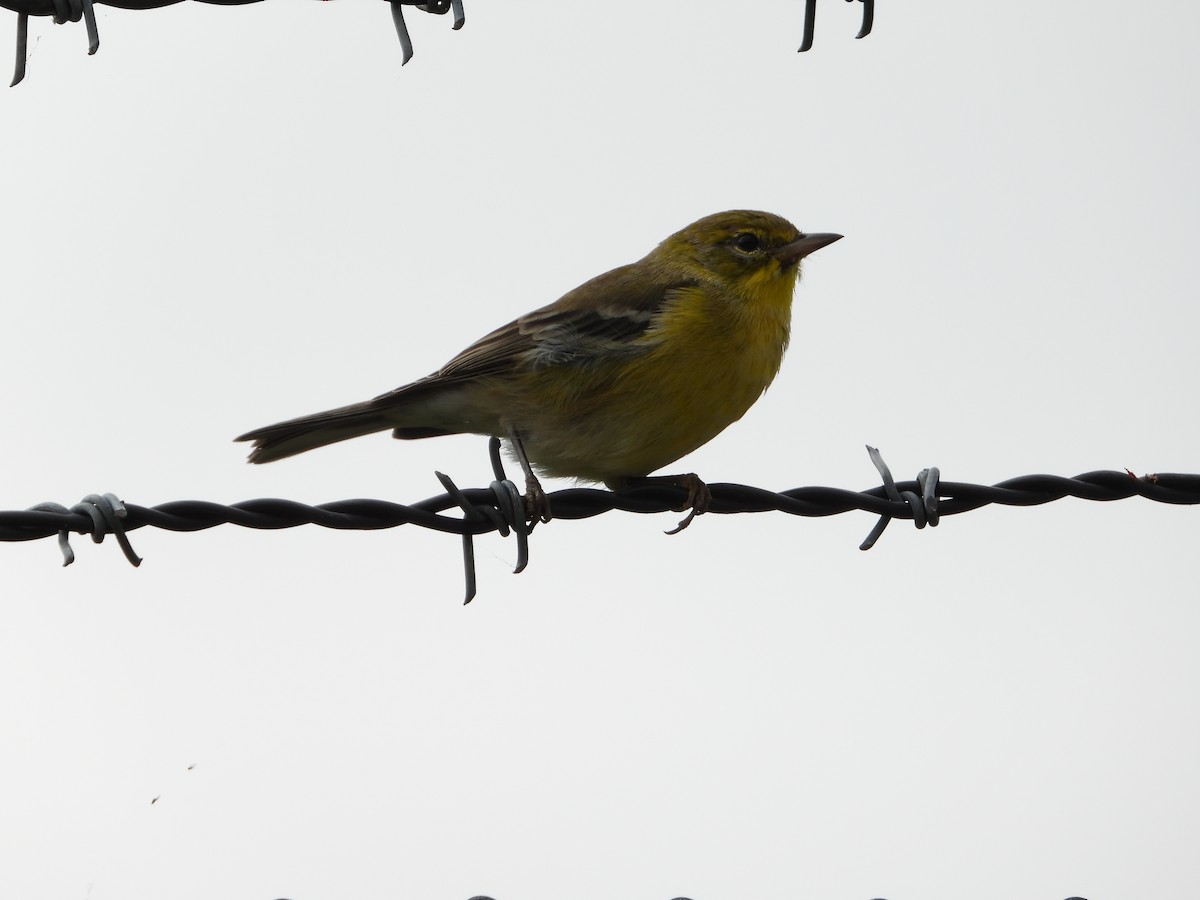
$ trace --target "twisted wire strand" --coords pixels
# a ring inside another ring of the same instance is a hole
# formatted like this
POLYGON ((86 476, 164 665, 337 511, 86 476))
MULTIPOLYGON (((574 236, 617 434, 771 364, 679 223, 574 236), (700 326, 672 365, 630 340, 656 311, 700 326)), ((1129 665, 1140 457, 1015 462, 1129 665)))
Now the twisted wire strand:
MULTIPOLYGON (((493 438, 490 447, 496 479, 489 488, 459 489, 448 476, 437 474, 447 492, 409 505, 374 499, 352 499, 312 505, 281 499, 256 499, 228 505, 196 500, 173 501, 150 507, 122 503, 114 494, 92 494, 71 509, 50 502, 23 511, 0 511, 0 541, 29 541, 58 535, 66 566, 74 559, 67 540, 68 533, 89 534, 96 543, 112 532, 132 565, 140 564, 126 534, 146 526, 187 533, 226 524, 257 529, 286 529, 310 524, 338 530, 376 530, 413 525, 462 536, 468 603, 475 594, 473 537, 494 532, 518 536, 518 573, 528 562, 528 538, 536 523, 527 523, 519 489, 505 477, 499 455, 500 442, 493 438), (452 508, 462 511, 460 516, 443 515, 452 508)), ((823 517, 858 510, 880 515, 880 521, 860 547, 870 549, 891 519, 910 520, 919 528, 937 525, 940 518, 964 513, 989 505, 1036 506, 1068 497, 1104 502, 1139 496, 1156 502, 1180 505, 1200 505, 1200 475, 1163 473, 1138 477, 1127 471, 1094 471, 1071 477, 1037 474, 1017 477, 992 485, 939 481, 937 469, 925 469, 916 480, 895 482, 875 449, 868 448, 884 484, 861 492, 817 485, 778 492, 734 483, 712 483, 709 513, 728 514, 776 511, 798 516, 823 517)), ((687 491, 671 485, 655 484, 615 492, 592 488, 569 488, 548 494, 555 519, 576 521, 616 510, 639 513, 660 513, 679 509, 687 491)))
MULTIPOLYGON (((311 524, 339 530, 380 530, 410 524, 458 535, 480 535, 502 530, 498 519, 442 517, 442 512, 459 506, 452 494, 446 493, 409 505, 374 499, 352 499, 314 505, 276 498, 255 499, 228 505, 198 500, 170 501, 150 508, 128 503, 122 529, 127 532, 150 526, 175 532, 194 532, 226 524, 258 529, 285 529, 311 524)), ((1138 496, 1158 502, 1182 505, 1200 505, 1200 474, 1163 474, 1138 479, 1117 471, 1097 471, 1070 478, 1047 475, 1020 476, 991 486, 956 482, 940 482, 940 516, 966 513, 987 505, 1030 506, 1045 504, 1068 496, 1095 501, 1112 501, 1138 496)), ((726 514, 777 511, 799 516, 822 517, 858 510, 898 519, 915 519, 907 504, 889 499, 881 486, 860 492, 830 487, 800 487, 780 492, 734 483, 712 483, 709 513, 726 514)), ((555 520, 585 519, 615 510, 639 513, 661 513, 675 510, 687 493, 673 486, 659 485, 612 492, 593 488, 571 488, 549 493, 555 520)), ((85 513, 70 510, 52 511, 37 507, 26 510, 0 511, 0 541, 15 542, 47 538, 63 531, 94 535, 97 523, 85 513)), ((495 508, 495 496, 489 488, 459 490, 471 505, 495 508)), ((921 490, 917 481, 896 482, 901 491, 921 490)))

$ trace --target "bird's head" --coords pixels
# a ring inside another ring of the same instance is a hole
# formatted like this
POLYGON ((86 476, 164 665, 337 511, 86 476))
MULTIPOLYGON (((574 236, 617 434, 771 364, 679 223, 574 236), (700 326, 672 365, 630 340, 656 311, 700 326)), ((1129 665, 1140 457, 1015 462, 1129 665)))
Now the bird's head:
POLYGON ((843 235, 828 233, 803 233, 788 221, 774 214, 757 211, 733 210, 710 215, 693 223, 664 240, 654 252, 660 258, 703 270, 705 274, 744 294, 750 295, 786 284, 789 298, 803 258, 811 253, 840 239, 843 235))

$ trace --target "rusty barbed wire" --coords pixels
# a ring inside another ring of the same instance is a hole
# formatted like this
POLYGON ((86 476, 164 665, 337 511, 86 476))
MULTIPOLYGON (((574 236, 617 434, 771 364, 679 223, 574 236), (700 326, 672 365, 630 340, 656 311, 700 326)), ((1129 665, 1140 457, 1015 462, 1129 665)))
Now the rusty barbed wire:
MULTIPOLYGON (((72 508, 49 502, 21 511, 0 511, 0 541, 27 541, 57 536, 67 566, 75 559, 67 537, 72 533, 90 535, 97 544, 113 533, 130 563, 141 563, 127 538, 128 533, 146 526, 180 532, 200 531, 227 523, 253 529, 284 529, 310 524, 333 529, 376 530, 413 525, 462 536, 467 603, 476 595, 473 537, 494 532, 515 535, 518 547, 516 573, 528 564, 528 538, 536 523, 527 522, 522 492, 505 475, 500 457, 500 441, 492 438, 489 447, 495 479, 488 488, 459 489, 449 477, 436 472, 447 492, 410 505, 374 499, 355 499, 312 505, 281 499, 256 499, 228 505, 196 500, 171 501, 151 508, 124 503, 113 494, 90 495, 72 508), (456 507, 464 513, 459 517, 441 514, 456 507)), ((941 481, 937 468, 924 469, 914 481, 895 482, 876 449, 867 447, 884 483, 863 492, 815 485, 778 492, 740 484, 712 483, 709 513, 724 514, 776 511, 800 516, 825 517, 856 510, 877 514, 881 518, 859 548, 870 549, 893 519, 911 520, 917 527, 936 526, 942 517, 965 513, 987 505, 1034 506, 1069 497, 1095 501, 1113 501, 1137 496, 1158 502, 1179 505, 1200 505, 1200 475, 1161 473, 1139 477, 1128 471, 1096 471, 1068 477, 1041 474, 1022 476, 991 485, 941 481)), ((671 485, 652 485, 613 492, 594 488, 569 488, 548 494, 555 520, 585 519, 615 510, 639 513, 660 513, 680 509, 687 491, 671 485)))
MULTIPOLYGON (((0 6, 18 12, 15 70, 10 87, 18 84, 24 79, 28 50, 28 16, 50 16, 55 24, 84 21, 89 39, 88 55, 94 55, 99 47, 99 37, 94 8, 96 4, 135 10, 161 8, 179 3, 184 0, 0 0, 0 6)), ((453 30, 460 30, 466 22, 462 0, 389 0, 394 25, 402 50, 402 65, 407 64, 413 55, 413 47, 403 13, 403 6, 412 6, 424 12, 440 15, 453 11, 453 30)), ((262 0, 194 0, 198 2, 228 6, 256 3, 262 0)))

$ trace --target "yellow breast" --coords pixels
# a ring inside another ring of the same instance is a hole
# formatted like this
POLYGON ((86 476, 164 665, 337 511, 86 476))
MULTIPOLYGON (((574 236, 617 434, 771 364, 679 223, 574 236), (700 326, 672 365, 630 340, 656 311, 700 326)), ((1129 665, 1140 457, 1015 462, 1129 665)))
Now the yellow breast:
POLYGON ((523 409, 521 427, 530 460, 547 474, 614 483, 655 472, 710 440, 747 411, 776 376, 788 341, 791 297, 795 282, 776 278, 737 293, 710 285, 679 291, 641 340, 650 348, 644 353, 568 373, 549 371, 544 375, 555 387, 539 394, 554 398, 539 409, 523 409))

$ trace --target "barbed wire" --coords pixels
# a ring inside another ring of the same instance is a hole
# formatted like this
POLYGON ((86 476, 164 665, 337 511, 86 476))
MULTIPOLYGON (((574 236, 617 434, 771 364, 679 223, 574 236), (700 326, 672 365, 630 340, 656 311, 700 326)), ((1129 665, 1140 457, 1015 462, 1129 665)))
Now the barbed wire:
MULTIPOLYGON (((471 900, 494 900, 490 896, 478 895, 469 899, 471 900)), ((1065 900, 1085 900, 1085 898, 1079 897, 1070 897, 1065 900)), ((690 898, 684 897, 677 897, 673 900, 690 900, 690 898)), ((883 898, 876 898, 876 900, 883 900, 883 898)))
MULTIPOLYGON (((184 0, 0 0, 0 6, 18 13, 16 40, 16 59, 11 87, 21 83, 25 77, 28 54, 28 22, 30 16, 51 17, 55 24, 84 21, 89 41, 88 55, 94 55, 99 48, 99 36, 94 7, 100 5, 136 10, 161 8, 179 3, 184 0)), ((462 0, 388 0, 396 33, 402 49, 402 66, 413 58, 413 47, 402 7, 412 6, 421 11, 438 15, 453 11, 453 30, 460 30, 466 22, 462 0)), ((815 23, 816 0, 805 0, 803 35, 799 52, 805 52, 812 48, 815 23)), ((862 24, 856 38, 860 39, 872 32, 875 0, 860 0, 863 4, 862 24)), ((194 0, 199 2, 226 6, 245 5, 262 0, 194 0)))
MULTIPOLYGON (((481 895, 476 895, 478 896, 471 897, 470 900, 493 900, 493 898, 489 896, 481 895)), ((690 898, 684 897, 677 897, 672 900, 690 900, 690 898)), ((1080 898, 1075 898, 1075 900, 1080 900, 1080 898)))
MULTIPOLYGON (((161 8, 179 3, 184 0, 0 0, 0 6, 18 12, 15 70, 10 87, 17 85, 24 79, 27 56, 29 16, 50 16, 55 24, 84 21, 89 39, 88 55, 94 55, 100 47, 94 5, 104 5, 134 10, 161 8)), ((466 22, 462 0, 389 0, 394 25, 402 50, 402 65, 407 64, 413 55, 413 47, 403 13, 403 6, 413 6, 423 12, 442 15, 452 10, 454 14, 452 29, 460 30, 466 22)), ((253 4, 262 0, 194 0, 198 2, 227 6, 253 4)))
MULTIPOLYGON (((488 488, 460 489, 446 474, 435 473, 447 492, 410 505, 374 499, 355 499, 312 505, 281 499, 255 499, 229 505, 194 500, 172 501, 149 508, 125 503, 113 494, 91 494, 71 508, 48 502, 20 511, 0 511, 0 541, 17 542, 57 536, 65 566, 75 561, 68 534, 88 534, 96 544, 112 533, 130 564, 142 563, 126 535, 147 526, 178 532, 200 531, 227 523, 255 529, 285 529, 309 524, 344 530, 376 530, 413 525, 462 536, 467 604, 477 595, 473 537, 494 532, 517 538, 516 574, 529 564, 528 541, 536 523, 528 521, 523 493, 504 473, 499 440, 492 438, 488 446, 495 479, 488 488), (440 514, 455 507, 463 512, 461 518, 440 514)), ((914 481, 896 482, 876 448, 866 448, 882 479, 882 485, 862 492, 815 485, 778 492, 740 484, 712 483, 708 513, 726 514, 776 511, 800 516, 825 517, 856 510, 877 514, 880 518, 859 549, 870 549, 893 519, 911 520, 918 528, 937 525, 942 517, 964 513, 987 505, 1034 506, 1069 497, 1098 501, 1113 501, 1138 496, 1157 502, 1180 505, 1200 505, 1200 475, 1161 473, 1139 477, 1128 471, 1095 471, 1076 476, 1026 475, 991 485, 941 481, 938 468, 924 469, 914 481)), ((590 488, 569 488, 548 494, 555 520, 585 519, 614 510, 639 513, 679 511, 687 490, 673 485, 655 484, 613 491, 590 488)))
MULTIPOLYGON (((478 895, 469 899, 472 900, 494 900, 490 896, 478 895)), ((1065 899, 1067 900, 1085 900, 1085 898, 1075 896, 1077 897, 1071 897, 1065 899)), ((690 900, 690 898, 684 897, 677 897, 672 900, 690 900)), ((876 898, 876 900, 882 900, 882 898, 876 898)))

